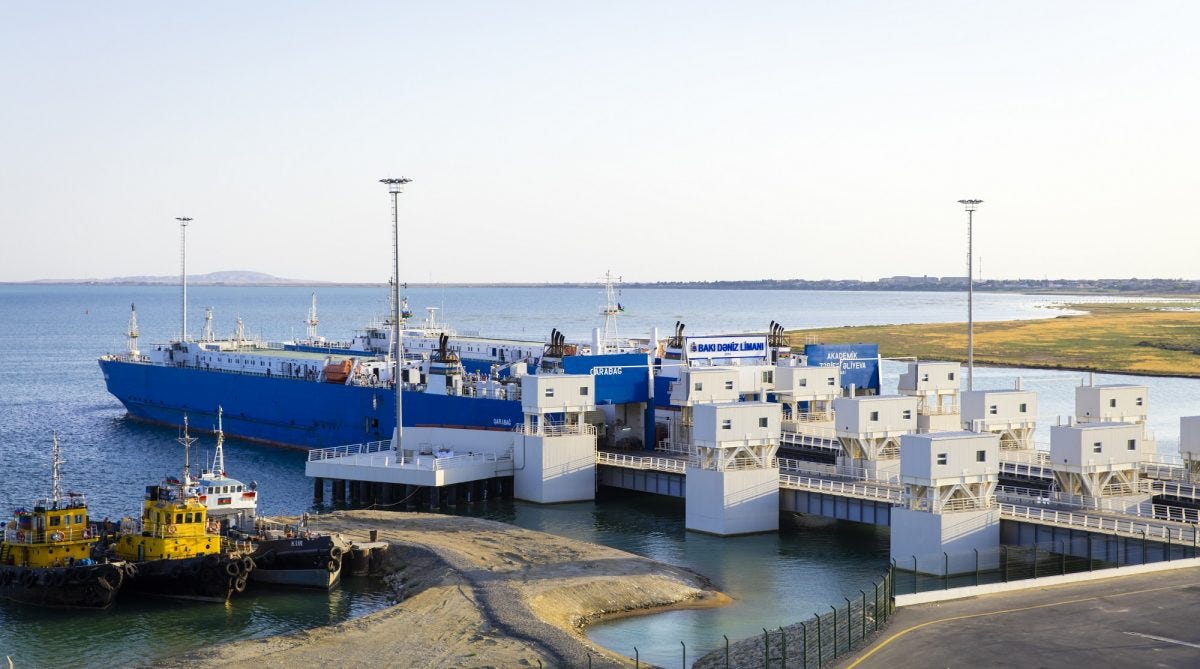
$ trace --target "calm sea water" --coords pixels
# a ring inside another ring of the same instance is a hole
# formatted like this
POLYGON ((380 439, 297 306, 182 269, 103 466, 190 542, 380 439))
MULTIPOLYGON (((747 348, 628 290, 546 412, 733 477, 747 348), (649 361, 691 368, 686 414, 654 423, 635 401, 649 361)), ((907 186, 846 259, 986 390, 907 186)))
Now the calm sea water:
MULTIPOLYGON (((180 329, 177 287, 71 286, 0 286, 0 511, 22 506, 48 491, 50 432, 58 430, 63 450, 65 487, 87 493, 95 517, 119 517, 138 510, 143 486, 182 466, 174 430, 135 423, 105 390, 96 357, 123 349, 130 302, 137 302, 143 345, 167 340, 180 329)), ((609 495, 597 503, 541 506, 518 503, 495 504, 472 512, 529 527, 616 547, 704 573, 736 601, 723 609, 664 613, 598 625, 588 632, 597 642, 631 656, 636 645, 643 660, 678 667, 681 640, 693 657, 722 643, 721 634, 737 639, 794 621, 870 584, 887 562, 887 532, 847 523, 826 524, 770 535, 721 539, 684 532, 681 501, 638 495, 609 495)), ((11 655, 18 666, 122 666, 142 664, 210 644, 269 635, 344 620, 387 604, 383 595, 368 584, 352 583, 329 595, 268 591, 218 606, 126 601, 107 612, 37 611, 0 602, 0 655, 11 655)), ((624 290, 619 298, 625 309, 619 328, 627 336, 646 336, 654 326, 664 335, 681 319, 693 333, 763 329, 772 318, 789 327, 960 320, 966 304, 961 295, 938 293, 852 293, 783 291, 624 290)), ((598 324, 599 291, 591 289, 455 288, 409 290, 411 307, 438 306, 455 329, 499 336, 545 338, 553 327, 581 340, 598 324)), ((230 333, 239 314, 250 332, 274 339, 303 335, 311 288, 197 287, 189 290, 189 332, 199 333, 204 306, 213 306, 217 333, 230 333)), ((311 506, 311 486, 303 474, 304 454, 228 440, 226 458, 231 474, 260 483, 263 514, 297 513, 311 506)), ((386 309, 386 292, 378 288, 318 288, 319 333, 341 340, 386 309)), ((1149 384, 1154 428, 1163 450, 1176 448, 1179 416, 1200 413, 1200 381, 1100 376, 1100 382, 1120 380, 1149 384)), ((1080 373, 979 368, 976 387, 1009 387, 1018 375, 1038 396, 1042 424, 1070 413, 1080 373)), ((1089 298, 981 294, 975 300, 979 320, 1045 317, 1054 305, 1089 298)), ((885 369, 884 388, 894 388, 901 365, 889 363, 885 369)), ((199 456, 213 444, 202 438, 199 456)))

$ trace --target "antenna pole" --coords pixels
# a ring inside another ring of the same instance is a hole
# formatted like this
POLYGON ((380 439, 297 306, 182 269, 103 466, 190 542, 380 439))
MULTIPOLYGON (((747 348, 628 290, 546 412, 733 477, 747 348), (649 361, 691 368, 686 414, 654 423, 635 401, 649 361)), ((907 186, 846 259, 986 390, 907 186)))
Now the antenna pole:
POLYGON ((400 265, 398 249, 399 234, 398 229, 398 195, 403 192, 404 185, 412 181, 407 178, 386 178, 379 181, 387 185, 392 198, 393 248, 394 272, 391 284, 391 302, 392 310, 391 337, 392 341, 389 350, 394 359, 395 425, 392 441, 392 450, 398 453, 402 450, 402 373, 403 351, 401 340, 400 320, 399 275, 400 265))
POLYGON ((191 217, 176 217, 180 227, 181 288, 181 331, 180 342, 186 342, 187 338, 187 292, 186 269, 186 228, 189 222, 193 220, 191 217))
POLYGON ((61 498, 60 475, 60 466, 62 463, 60 456, 60 449, 57 432, 52 432, 53 443, 52 450, 52 488, 51 495, 54 508, 58 508, 61 498))
POLYGON ((184 413, 183 420, 183 431, 181 436, 176 440, 184 447, 185 455, 185 459, 183 471, 183 479, 180 484, 180 495, 182 499, 186 493, 186 489, 190 482, 190 466, 189 451, 190 447, 197 439, 190 437, 188 433, 188 417, 184 413))
POLYGON ((973 391, 973 257, 973 213, 983 201, 978 199, 965 199, 957 201, 964 206, 968 215, 968 268, 968 313, 967 330, 968 376, 968 391, 973 391))

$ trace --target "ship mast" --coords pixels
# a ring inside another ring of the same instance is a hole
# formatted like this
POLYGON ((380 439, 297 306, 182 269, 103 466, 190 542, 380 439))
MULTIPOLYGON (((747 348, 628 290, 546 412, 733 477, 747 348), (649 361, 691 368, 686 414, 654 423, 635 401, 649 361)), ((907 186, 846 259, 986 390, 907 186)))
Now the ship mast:
POLYGON ((217 438, 213 463, 213 472, 221 476, 225 476, 225 470, 223 454, 223 428, 222 421, 223 409, 219 405, 218 410, 218 423, 216 435, 217 438))
POLYGON ((391 299, 392 313, 390 354, 394 360, 395 424, 392 441, 392 450, 399 453, 402 449, 402 372, 403 352, 400 336, 399 259, 398 246, 399 242, 398 221, 398 195, 403 192, 404 185, 412 181, 407 178, 386 178, 379 181, 387 185, 392 198, 393 250, 394 272, 391 283, 391 299))
POLYGON ((186 487, 191 483, 190 472, 190 467, 189 450, 191 446, 198 439, 189 437, 188 430, 188 418, 185 413, 183 419, 182 436, 176 439, 184 447, 185 457, 183 472, 183 478, 180 484, 180 497, 182 498, 186 491, 186 487))
POLYGON ((311 305, 307 321, 306 320, 307 330, 307 337, 310 342, 316 342, 317 334, 317 326, 319 322, 316 307, 316 295, 314 291, 311 296, 311 305))
POLYGON ((138 348, 137 340, 140 335, 137 320, 136 308, 135 304, 131 303, 131 312, 127 334, 127 344, 128 354, 131 359, 136 358, 141 354, 138 348))
MULTIPOLYGON (((601 350, 593 353, 599 355, 607 352, 610 347, 614 346, 618 338, 617 323, 617 315, 622 309, 616 298, 611 270, 605 273, 605 295, 606 303, 601 309, 601 313, 604 317, 604 337, 601 343, 601 350)), ((616 281, 621 281, 619 276, 616 281)))
POLYGON ((214 338, 212 326, 213 316, 213 310, 211 306, 205 307, 204 324, 202 335, 203 341, 209 342, 213 341, 214 338))
POLYGON ((175 217, 179 223, 181 239, 180 248, 181 270, 181 331, 180 342, 186 342, 187 338, 187 292, 186 269, 186 228, 189 222, 193 220, 191 217, 175 217))
POLYGON ((61 498, 60 473, 60 466, 63 462, 60 456, 60 449, 57 432, 52 432, 53 443, 52 448, 52 480, 51 499, 53 508, 58 509, 61 498))

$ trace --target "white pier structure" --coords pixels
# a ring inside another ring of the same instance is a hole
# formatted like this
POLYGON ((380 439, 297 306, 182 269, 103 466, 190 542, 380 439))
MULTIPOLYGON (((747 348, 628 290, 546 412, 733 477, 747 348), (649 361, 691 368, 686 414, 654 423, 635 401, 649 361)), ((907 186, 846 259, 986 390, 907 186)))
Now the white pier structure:
POLYGON ((1093 499, 1117 497, 1136 498, 1137 502, 1147 501, 1149 496, 1141 494, 1139 483, 1140 465, 1143 459, 1140 443, 1143 433, 1143 426, 1136 424, 1114 422, 1096 422, 1082 424, 1053 426, 1051 430, 1050 462, 1058 491, 1067 495, 1093 499))
POLYGON ((900 375, 898 390, 900 394, 918 398, 916 430, 920 433, 951 431, 960 429, 959 391, 961 383, 961 367, 959 363, 949 362, 916 361, 908 363, 908 370, 900 375))
POLYGON ((892 531, 891 556, 899 561, 911 555, 937 556, 915 566, 918 571, 940 575, 963 572, 975 568, 976 562, 967 556, 977 550, 995 549, 1000 543, 1000 513, 995 500, 995 492, 998 481, 999 437, 993 434, 958 431, 908 435, 901 439, 901 479, 905 489, 906 505, 892 510, 891 521, 892 531), (955 555, 957 560, 941 559, 943 553, 955 555))
POLYGON ((596 428, 585 421, 585 414, 595 409, 595 378, 589 374, 543 374, 522 377, 522 405, 524 420, 520 428, 522 437, 514 474, 514 497, 543 504, 594 499, 595 479, 596 428))
POLYGON ((778 366, 775 371, 774 392, 783 412, 782 431, 800 434, 831 434, 834 424, 834 400, 841 396, 841 367, 813 366, 778 366))
POLYGON ((737 402, 694 406, 694 455, 687 467, 686 528, 717 535, 734 535, 778 530, 779 518, 779 472, 775 457, 779 444, 781 408, 778 403, 756 402, 737 402))

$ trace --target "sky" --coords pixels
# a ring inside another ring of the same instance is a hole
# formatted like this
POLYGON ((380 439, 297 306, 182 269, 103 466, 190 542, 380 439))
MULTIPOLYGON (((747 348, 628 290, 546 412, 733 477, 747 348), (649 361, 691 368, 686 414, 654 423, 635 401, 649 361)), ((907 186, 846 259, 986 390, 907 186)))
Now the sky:
POLYGON ((188 273, 237 269, 320 281, 382 282, 391 275, 391 202, 381 177, 413 178, 399 202, 403 281, 416 282, 596 281, 609 269, 627 281, 822 278, 872 279, 894 275, 965 276, 967 219, 957 199, 981 198, 973 229, 981 278, 1200 278, 1200 208, 1196 196, 1200 149, 1200 3, 1071 1, 821 2, 202 2, 34 3, 0 0, 0 281, 178 274, 178 216, 188 216, 188 273))

